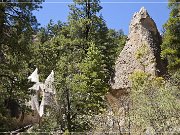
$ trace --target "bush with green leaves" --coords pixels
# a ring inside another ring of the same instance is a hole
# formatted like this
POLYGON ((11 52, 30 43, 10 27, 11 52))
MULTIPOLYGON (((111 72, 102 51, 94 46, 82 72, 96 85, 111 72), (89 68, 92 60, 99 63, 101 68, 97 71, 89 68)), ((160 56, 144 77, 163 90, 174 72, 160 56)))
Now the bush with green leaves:
POLYGON ((179 128, 180 124, 180 107, 179 100, 177 97, 179 90, 178 86, 169 81, 165 81, 162 77, 156 77, 142 71, 137 71, 132 74, 131 78, 132 82, 132 88, 130 92, 130 101, 131 99, 130 108, 130 116, 132 131, 141 132, 145 131, 148 128, 152 127, 155 133, 156 132, 174 132, 179 128))

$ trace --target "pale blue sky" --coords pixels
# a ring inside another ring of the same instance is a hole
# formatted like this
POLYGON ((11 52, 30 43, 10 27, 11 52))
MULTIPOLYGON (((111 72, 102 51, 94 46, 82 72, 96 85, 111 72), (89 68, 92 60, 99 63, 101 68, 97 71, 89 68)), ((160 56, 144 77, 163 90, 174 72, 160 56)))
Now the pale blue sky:
MULTIPOLYGON (((142 6, 144 6, 148 11, 150 15, 154 20, 155 21, 160 32, 162 31, 162 26, 167 20, 169 15, 169 11, 167 1, 169 0, 112 0, 101 0, 101 5, 103 8, 101 12, 109 28, 112 28, 117 30, 122 29, 126 33, 124 34, 128 34, 130 21, 134 13, 135 12, 139 11, 142 6)), ((41 26, 46 26, 48 23, 51 18, 55 23, 59 20, 63 21, 61 22, 66 22, 69 10, 68 5, 73 0, 45 0, 47 1, 41 5, 44 7, 37 12, 35 12, 35 14, 41 26)))

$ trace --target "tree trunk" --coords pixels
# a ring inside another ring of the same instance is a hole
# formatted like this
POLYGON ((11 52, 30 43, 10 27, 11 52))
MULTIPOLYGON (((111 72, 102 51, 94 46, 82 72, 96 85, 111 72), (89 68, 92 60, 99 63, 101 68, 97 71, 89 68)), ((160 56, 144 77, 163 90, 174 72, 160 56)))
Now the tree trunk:
MULTIPOLYGON (((91 9, 90 1, 88 0, 86 2, 86 17, 87 19, 91 19, 90 11, 91 9)), ((86 33, 85 31, 86 37, 86 41, 88 39, 90 28, 90 24, 87 24, 86 27, 86 33)))
POLYGON ((3 35, 4 28, 5 18, 5 7, 4 3, 1 3, 0 6, 0 39, 1 37, 0 42, 0 46, 1 44, 0 48, 0 52, 2 48, 1 49, 2 46, 3 40, 4 38, 3 37, 4 33, 3 35))
POLYGON ((71 119, 71 113, 70 102, 69 89, 67 89, 66 92, 67 108, 67 127, 69 132, 70 132, 72 131, 71 126, 71 122, 72 124, 71 119))

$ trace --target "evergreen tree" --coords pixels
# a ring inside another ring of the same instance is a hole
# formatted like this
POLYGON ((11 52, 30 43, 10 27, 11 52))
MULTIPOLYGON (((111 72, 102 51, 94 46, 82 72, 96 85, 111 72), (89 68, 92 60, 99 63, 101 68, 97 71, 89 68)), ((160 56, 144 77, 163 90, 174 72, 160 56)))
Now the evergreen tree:
POLYGON ((28 84, 27 80, 28 74, 30 70, 29 61, 31 58, 30 47, 33 37, 33 35, 38 25, 37 21, 35 16, 33 16, 32 11, 37 10, 40 6, 41 0, 33 2, 32 0, 27 3, 20 3, 28 1, 23 1, 19 2, 20 1, 3 0, 0 4, 0 38, 1 36, 0 45, 0 84, 1 89, 0 93, 2 97, 0 101, 0 108, 5 108, 0 110, 1 120, 3 124, 4 129, 0 129, 1 131, 5 131, 10 130, 15 127, 13 125, 9 126, 8 121, 3 121, 8 117, 18 117, 20 113, 19 108, 23 109, 24 107, 25 99, 29 99, 28 92, 29 94, 28 88, 28 84), (17 108, 14 111, 13 108, 17 108), (3 106, 6 104, 6 107, 3 106), (15 114, 12 112, 16 112, 15 114))
POLYGON ((169 7, 171 10, 169 19, 164 26, 165 31, 163 39, 162 50, 162 56, 168 60, 168 67, 170 72, 173 72, 179 69, 180 65, 180 9, 179 11, 180 7, 179 0, 170 0, 169 3, 169 7))
POLYGON ((71 103, 69 107, 71 114, 72 118, 70 122, 75 129, 67 129, 70 131, 81 131, 86 130, 90 123, 87 116, 89 116, 100 113, 103 110, 105 103, 103 99, 104 94, 108 91, 108 82, 110 78, 110 71, 111 73, 110 67, 113 67, 114 58, 112 57, 113 60, 109 59, 113 49, 118 46, 109 46, 111 45, 108 39, 110 39, 108 36, 108 29, 102 17, 97 15, 102 7, 99 5, 99 1, 75 1, 75 4, 70 6, 70 13, 68 25, 70 32, 70 34, 65 38, 69 37, 70 41, 68 48, 72 47, 71 50, 71 54, 67 55, 70 57, 70 55, 74 55, 69 63, 71 68, 65 69, 71 72, 69 76, 70 76, 70 80, 67 84, 68 91, 64 93, 70 93, 70 97, 66 99, 66 103, 71 103), (109 62, 111 62, 111 66, 109 62))
POLYGON ((84 50, 84 56, 86 55, 89 43, 87 42, 91 42, 93 41, 95 45, 99 50, 101 52, 103 63, 105 68, 104 69, 106 72, 105 82, 108 83, 110 79, 113 75, 113 71, 114 71, 113 67, 115 59, 117 56, 118 49, 119 47, 123 47, 125 43, 125 38, 126 38, 122 32, 116 32, 113 30, 109 30, 106 25, 105 21, 103 19, 102 15, 99 15, 102 8, 99 3, 101 2, 98 0, 85 0, 81 1, 77 0, 74 0, 75 4, 71 5, 70 6, 70 10, 69 23, 71 34, 71 38, 75 39, 79 41, 78 46, 84 50), (118 37, 121 40, 117 41, 118 37), (121 43, 119 42, 124 41, 121 43), (113 34, 115 35, 110 35, 113 34))
POLYGON ((61 51, 63 51, 61 48, 61 43, 63 42, 63 38, 61 42, 61 38, 62 34, 61 33, 64 26, 66 25, 59 21, 56 25, 51 19, 50 21, 47 26, 48 27, 41 27, 37 33, 36 36, 34 36, 35 39, 32 44, 31 47, 32 50, 31 53, 33 56, 31 59, 30 64, 35 67, 35 66, 38 67, 38 68, 41 73, 41 78, 39 79, 44 80, 48 76, 50 72, 56 68, 56 65, 59 60, 60 54, 61 56, 61 51))
POLYGON ((81 73, 75 76, 75 79, 77 76, 81 78, 82 79, 77 79, 81 81, 79 82, 75 82, 74 85, 77 85, 76 90, 78 90, 80 86, 82 88, 80 89, 85 95, 81 98, 83 99, 84 97, 83 104, 80 106, 83 106, 85 112, 88 114, 88 112, 92 112, 97 115, 98 113, 101 109, 101 106, 103 109, 104 101, 102 97, 106 94, 108 88, 108 84, 104 81, 104 79, 106 76, 106 72, 104 71, 104 67, 101 53, 95 45, 96 44, 91 43, 90 47, 88 49, 87 55, 83 62, 78 65, 81 72, 81 73), (99 103, 96 102, 98 101, 99 103))
POLYGON ((105 106, 104 95, 108 91, 110 78, 113 73, 113 67, 119 48, 125 44, 125 37, 123 33, 108 29, 102 16, 98 16, 101 7, 98 0, 92 1, 83 1, 74 1, 75 3, 69 6, 70 8, 70 15, 67 23, 62 23, 54 24, 51 20, 46 28, 41 28, 36 37, 38 39, 33 44, 34 50, 33 48, 34 59, 30 62, 39 67, 43 79, 46 77, 50 70, 55 70, 55 83, 57 92, 56 97, 58 106, 51 106, 53 111, 50 116, 44 116, 45 121, 49 119, 57 122, 49 123, 43 123, 41 131, 48 131, 53 128, 60 128, 61 131, 77 132, 90 130, 92 126, 90 122, 92 115, 96 115, 104 111, 105 106), (43 127, 47 127, 44 130, 43 127))

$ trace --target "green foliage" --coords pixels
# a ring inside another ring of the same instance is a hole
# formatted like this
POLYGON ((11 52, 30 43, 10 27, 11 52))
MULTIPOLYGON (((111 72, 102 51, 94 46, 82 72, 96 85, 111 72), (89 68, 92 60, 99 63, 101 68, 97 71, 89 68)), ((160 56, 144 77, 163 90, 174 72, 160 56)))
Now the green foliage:
POLYGON ((138 49, 135 55, 136 59, 143 59, 141 58, 145 57, 145 55, 149 53, 149 51, 146 45, 144 43, 141 47, 141 48, 138 49))
POLYGON ((107 91, 108 87, 108 85, 105 81, 104 83, 104 79, 106 76, 106 72, 104 71, 104 67, 101 54, 97 47, 92 43, 88 50, 86 58, 78 65, 80 70, 80 74, 76 74, 74 78, 75 78, 74 81, 73 86, 75 86, 75 90, 78 91, 80 87, 83 94, 83 97, 80 99, 83 99, 84 109, 83 111, 91 115, 91 113, 98 114, 98 113, 101 109, 102 106, 103 108, 104 102, 103 97, 107 91))
POLYGON ((144 68, 145 71, 145 67, 148 65, 145 64, 146 60, 145 57, 146 59, 147 54, 151 53, 148 51, 150 51, 146 45, 147 44, 144 44, 136 51, 135 56, 136 58, 144 68))
MULTIPOLYGON (((13 121, 10 116, 10 110, 3 107, 7 100, 6 107, 9 105, 12 100, 21 106, 19 106, 21 110, 25 109, 25 100, 28 100, 30 91, 28 91, 29 86, 27 80, 28 74, 30 70, 29 62, 31 58, 30 44, 32 43, 33 35, 37 28, 38 24, 35 16, 33 16, 32 11, 37 10, 40 6, 41 1, 40 0, 35 3, 22 3, 24 4, 18 2, 14 3, 6 3, 6 1, 0 4, 0 38, 1 36, 0 45, 0 89, 1 98, 0 103, 0 108, 4 108, 0 110, 0 115, 3 115, 0 119, 4 125, 8 124, 7 129, 3 129, 3 131, 11 130, 14 128, 9 120, 13 121), (2 113, 5 109, 8 113, 2 113)), ((0 130, 1 132, 1 127, 0 130)))
POLYGON ((105 105, 104 96, 110 87, 109 82, 113 74, 115 60, 125 43, 126 37, 122 31, 118 31, 108 29, 103 18, 99 13, 102 8, 99 3, 99 0, 94 0, 82 1, 74 0, 75 3, 69 6, 70 10, 70 14, 67 23, 59 22, 55 25, 51 19, 47 27, 41 28, 37 31, 38 22, 31 12, 41 7, 40 6, 41 1, 37 1, 32 3, 4 3, 0 4, 0 10, 2 11, 0 14, 0 36, 2 40, 0 42, 0 63, 1 71, 0 69, 1 86, 0 84, 2 98, 0 100, 0 119, 3 123, 3 131, 12 130, 13 126, 9 121, 10 112, 4 106, 5 99, 13 99, 19 104, 21 109, 25 109, 25 101, 29 99, 30 92, 28 89, 31 85, 27 80, 28 75, 37 67, 41 75, 39 80, 44 80, 52 69, 55 71, 55 84, 57 92, 55 102, 46 110, 51 115, 44 115, 40 127, 35 126, 32 131, 49 131, 56 130, 72 132, 73 131, 87 131, 91 129, 93 125, 90 122, 93 116, 103 112, 105 105))
POLYGON ((169 19, 168 20, 165 24, 164 26, 165 32, 163 37, 162 52, 162 56, 163 58, 167 58, 168 62, 168 67, 170 72, 175 72, 180 66, 180 9, 180 4, 177 2, 180 2, 179 0, 170 0, 169 6, 170 10, 171 10, 169 19))
POLYGON ((109 80, 113 73, 113 67, 119 50, 125 43, 125 37, 122 31, 117 32, 114 30, 109 30, 106 25, 102 17, 97 15, 101 8, 98 1, 93 1, 93 3, 86 1, 77 4, 75 0, 75 4, 70 5, 70 13, 68 22, 66 24, 61 23, 55 24, 51 21, 46 28, 42 28, 37 35, 37 40, 33 43, 35 57, 30 62, 38 66, 43 77, 42 78, 46 77, 50 70, 55 70, 55 82, 57 94, 56 96, 57 106, 52 107, 54 113, 53 118, 45 115, 45 119, 54 119, 56 124, 51 126, 47 123, 43 123, 47 131, 53 127, 58 127, 62 131, 76 132, 87 131, 93 127, 90 121, 93 115, 96 115, 102 112, 106 106, 105 105, 104 96, 109 88, 109 80))
POLYGON ((130 116, 132 128, 132 130, 136 131, 141 132, 148 128, 148 127, 152 127, 155 131, 156 132, 170 132, 171 128, 175 131, 177 127, 180 123, 179 115, 180 107, 177 96, 175 96, 179 93, 177 90, 178 88, 171 82, 166 82, 163 78, 159 77, 154 77, 149 74, 145 73, 141 71, 138 71, 133 73, 131 77, 132 83, 132 88, 130 94, 131 103, 130 116))
POLYGON ((113 29, 109 29, 108 32, 108 38, 109 44, 113 44, 108 46, 112 47, 111 48, 111 52, 112 51, 110 56, 114 57, 116 59, 117 57, 124 47, 127 37, 126 34, 125 36, 123 30, 121 30, 117 31, 113 29))

